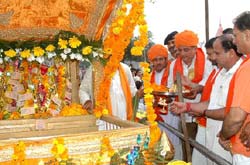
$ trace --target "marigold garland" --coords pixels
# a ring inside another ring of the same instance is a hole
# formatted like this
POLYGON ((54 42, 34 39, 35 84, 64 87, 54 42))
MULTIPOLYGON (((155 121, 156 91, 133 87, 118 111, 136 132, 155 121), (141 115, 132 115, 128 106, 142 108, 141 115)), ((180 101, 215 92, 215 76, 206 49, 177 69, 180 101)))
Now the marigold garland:
POLYGON ((72 116, 83 115, 87 115, 88 113, 86 109, 83 109, 82 105, 80 104, 73 103, 70 105, 63 106, 65 107, 60 111, 60 115, 63 116, 72 116))
POLYGON ((101 140, 100 154, 98 160, 97 159, 97 164, 101 164, 100 165, 107 161, 107 159, 109 159, 113 156, 115 152, 113 148, 110 143, 110 139, 106 136, 104 136, 101 140))
MULTIPOLYGON (((95 114, 98 118, 102 115, 107 107, 106 105, 109 93, 110 92, 102 92, 105 91, 109 91, 110 86, 111 84, 111 80, 116 71, 119 66, 119 62, 123 59, 124 55, 124 51, 133 35, 134 30, 136 25, 142 25, 144 26, 146 22, 143 19, 144 4, 144 0, 134 0, 128 1, 123 1, 122 7, 117 11, 116 17, 110 27, 108 36, 106 38, 103 43, 103 49, 105 54, 104 57, 110 58, 104 68, 104 75, 100 85, 99 89, 103 89, 98 92, 97 96, 96 105, 94 110, 95 114), (128 6, 131 6, 131 8, 128 12, 128 6)), ((147 44, 147 37, 143 36, 141 41, 144 41, 137 44, 142 47, 147 44)), ((142 32, 146 31, 145 26, 142 32)))
POLYGON ((13 149, 14 149, 14 152, 12 156, 12 160, 15 161, 15 164, 21 164, 19 165, 24 164, 25 164, 25 160, 26 156, 25 153, 26 147, 23 141, 19 141, 19 143, 15 145, 13 149))
POLYGON ((68 153, 68 149, 65 147, 64 140, 63 138, 57 138, 53 140, 53 147, 51 148, 51 152, 55 158, 59 161, 63 160, 65 160, 63 161, 68 160, 69 156, 68 153))
POLYGON ((150 140, 149 147, 154 147, 154 146, 160 138, 161 134, 160 128, 159 128, 157 123, 155 120, 157 116, 155 113, 155 109, 154 111, 152 104, 153 105, 154 96, 151 94, 153 90, 150 83, 149 84, 150 73, 149 64, 145 62, 141 62, 140 65, 143 71, 143 75, 142 80, 148 83, 144 83, 144 94, 145 92, 144 98, 146 107, 147 115, 147 119, 149 123, 150 127, 150 140))

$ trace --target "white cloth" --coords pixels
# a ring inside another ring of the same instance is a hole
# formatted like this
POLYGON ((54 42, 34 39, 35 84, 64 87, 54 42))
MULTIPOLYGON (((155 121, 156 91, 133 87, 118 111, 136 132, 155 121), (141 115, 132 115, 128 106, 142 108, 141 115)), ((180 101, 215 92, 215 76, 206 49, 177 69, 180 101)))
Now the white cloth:
POLYGON ((233 155, 233 165, 250 165, 250 158, 243 155, 238 154, 234 154, 236 155, 233 155))
MULTIPOLYGON (((232 162, 232 157, 231 153, 223 149, 220 144, 219 144, 217 135, 218 133, 221 129, 223 121, 215 120, 208 118, 207 118, 206 135, 206 145, 205 145, 208 149, 212 151, 216 154, 220 156, 226 160, 230 162, 232 162)), ((207 159, 208 165, 216 165, 216 163, 209 159, 207 159)))
MULTIPOLYGON (((210 61, 206 59, 205 60, 205 65, 203 77, 199 84, 202 85, 204 85, 204 81, 205 83, 207 79, 211 72, 213 68, 213 67, 210 61)), ((168 87, 171 88, 174 83, 173 71, 176 60, 175 60, 171 63, 170 68, 170 70, 168 80, 168 87)), ((183 70, 183 74, 184 76, 188 76, 188 73, 190 69, 194 69, 195 63, 196 58, 194 57, 190 66, 188 67, 182 60, 183 70)), ((184 102, 196 103, 200 101, 201 95, 202 94, 197 94, 196 98, 194 99, 184 99, 184 102)), ((189 114, 185 113, 185 116, 186 122, 193 122, 193 119, 189 114)))
POLYGON ((226 103, 229 86, 231 79, 233 75, 239 67, 243 60, 240 58, 235 64, 234 66, 227 71, 223 68, 217 76, 211 91, 210 100, 208 108, 209 110, 221 108, 225 107, 226 103), (221 99, 218 99, 219 98, 221 99))
MULTIPOLYGON (((201 153, 197 150, 195 149, 193 150, 192 159, 192 164, 195 165, 207 165, 206 157, 201 153)), ((198 128, 196 138, 195 140, 202 145, 205 146, 205 140, 206 142, 205 138, 206 128, 201 126, 198 123, 198 128)))
POLYGON ((160 85, 161 85, 161 81, 164 73, 165 71, 165 69, 164 69, 159 72, 155 72, 155 84, 160 85))
MULTIPOLYGON (((213 68, 213 67, 211 63, 208 59, 205 59, 205 66, 203 75, 202 79, 199 83, 200 85, 204 85, 213 68)), ((204 162, 205 163, 201 163, 205 165, 206 162, 203 155, 201 154, 194 148, 192 156, 192 164, 197 165, 201 164, 200 162, 204 162)), ((190 66, 186 65, 182 60, 183 71, 183 75, 185 76, 189 76, 188 75, 189 70, 194 69, 195 64, 196 56, 195 56, 192 61, 191 65, 190 66)), ((174 81, 173 71, 176 60, 172 62, 170 66, 170 71, 168 79, 168 85, 169 89, 173 85, 174 81)), ((201 143, 205 144, 203 142, 205 138, 205 133, 203 129, 198 127, 197 135, 196 136, 196 141, 197 139, 199 143, 201 143)), ((189 99, 185 99, 184 97, 184 102, 196 103, 200 101, 201 95, 202 94, 197 94, 196 98, 191 100, 189 99)), ((185 118, 186 122, 194 122, 194 118, 187 113, 185 113, 185 118)))
MULTIPOLYGON (((227 98, 229 86, 231 81, 232 77, 242 62, 242 59, 239 59, 232 68, 230 68, 227 72, 227 70, 223 68, 219 73, 216 79, 212 88, 209 105, 208 108, 210 110, 224 108, 226 105, 227 98)), ((206 136, 206 147, 208 148, 215 153, 219 155, 230 162, 232 162, 232 157, 230 153, 222 148, 220 144, 218 143, 218 139, 217 135, 218 133, 221 129, 223 121, 214 120, 209 118, 207 119, 206 136)), ((213 161, 208 160, 208 164, 210 165, 214 165, 217 163, 211 162, 213 161)))
MULTIPOLYGON (((203 154, 201 154, 198 150, 194 149, 192 156, 192 163, 193 165, 197 165, 201 164, 206 165, 210 163, 207 161, 211 161, 210 160, 206 158, 203 154)), ((204 146, 206 146, 206 127, 201 126, 198 124, 197 134, 195 140, 199 143, 204 146)), ((214 67, 213 65, 213 69, 216 69, 216 74, 219 70, 220 69, 216 66, 214 67)), ((199 83, 202 84, 204 87, 204 85, 206 82, 203 84, 203 82, 199 83)), ((214 77, 216 75, 215 73, 214 77)))
MULTIPOLYGON (((123 120, 127 120, 126 103, 126 98, 125 98, 121 84, 119 72, 117 69, 111 81, 110 92, 111 101, 112 107, 112 115, 117 117, 123 120)), ((80 86, 79 95, 81 104, 83 104, 88 100, 93 98, 92 77, 92 67, 90 67, 86 72, 80 86)), ((129 67, 125 64, 121 63, 121 65, 123 68, 127 77, 130 88, 130 90, 133 97, 135 95, 137 91, 133 77, 129 67)))
MULTIPOLYGON (((113 116, 116 116, 123 120, 126 120, 127 118, 126 105, 126 100, 121 84, 120 78, 119 71, 117 70, 111 81, 110 94, 111 102, 112 106, 112 110, 113 116)), ((124 70, 126 74, 130 88, 130 89, 132 96, 136 96, 135 95, 137 91, 133 77, 129 67, 125 64, 121 63, 124 70)))
POLYGON ((92 100, 93 103, 93 81, 92 77, 93 79, 92 71, 93 69, 91 65, 87 69, 81 82, 79 90, 79 96, 80 102, 82 105, 88 100, 92 100))

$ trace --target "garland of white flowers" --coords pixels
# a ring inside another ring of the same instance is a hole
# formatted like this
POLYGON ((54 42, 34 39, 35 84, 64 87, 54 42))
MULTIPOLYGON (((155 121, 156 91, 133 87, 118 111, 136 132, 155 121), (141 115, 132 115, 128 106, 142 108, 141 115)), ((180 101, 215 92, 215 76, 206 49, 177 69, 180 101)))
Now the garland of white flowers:
POLYGON ((85 61, 91 61, 97 58, 101 60, 105 60, 103 57, 102 45, 101 41, 93 41, 87 40, 84 36, 80 36, 74 33, 65 31, 61 31, 58 35, 54 37, 54 40, 38 41, 40 42, 34 41, 0 41, 0 64, 7 63, 11 61, 27 59, 27 61, 31 62, 36 61, 42 64, 45 60, 49 60, 55 57, 61 58, 64 61, 68 59, 72 60, 85 61))

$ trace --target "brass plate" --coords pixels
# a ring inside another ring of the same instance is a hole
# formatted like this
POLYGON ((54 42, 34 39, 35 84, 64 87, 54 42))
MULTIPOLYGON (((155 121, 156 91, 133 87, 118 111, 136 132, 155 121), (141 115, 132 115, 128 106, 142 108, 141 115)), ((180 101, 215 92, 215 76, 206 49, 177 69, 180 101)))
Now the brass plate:
POLYGON ((151 92, 153 93, 153 95, 161 96, 174 97, 178 96, 179 95, 175 92, 168 92, 156 91, 151 92))

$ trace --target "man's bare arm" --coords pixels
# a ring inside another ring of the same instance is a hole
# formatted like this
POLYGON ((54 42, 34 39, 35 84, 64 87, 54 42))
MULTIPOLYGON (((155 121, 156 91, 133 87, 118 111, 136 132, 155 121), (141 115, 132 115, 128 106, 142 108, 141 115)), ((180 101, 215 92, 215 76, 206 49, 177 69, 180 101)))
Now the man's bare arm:
POLYGON ((242 126, 247 115, 247 113, 243 110, 240 108, 231 108, 229 113, 227 114, 223 123, 222 129, 221 132, 221 138, 228 139, 232 136, 234 135, 239 131, 242 126))
POLYGON ((222 109, 210 110, 206 110, 204 113, 205 116, 212 119, 217 120, 224 120, 225 114, 225 108, 220 108, 222 109))

